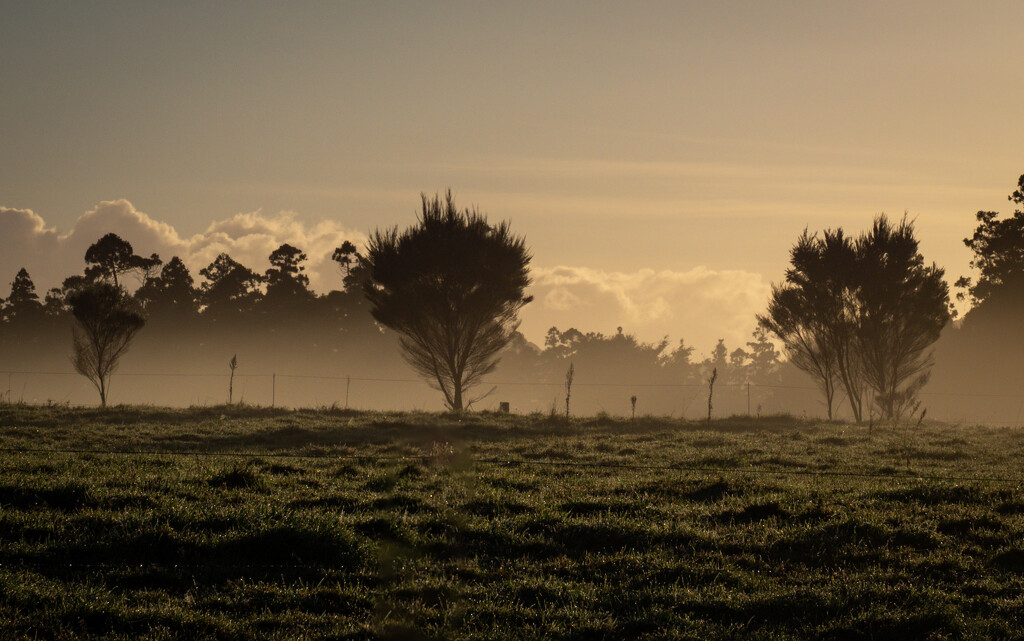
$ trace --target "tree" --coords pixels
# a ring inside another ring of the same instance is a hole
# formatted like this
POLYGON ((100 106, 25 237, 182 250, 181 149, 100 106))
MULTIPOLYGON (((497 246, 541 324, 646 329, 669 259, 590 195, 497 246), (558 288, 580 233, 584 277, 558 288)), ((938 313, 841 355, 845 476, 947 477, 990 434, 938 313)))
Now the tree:
POLYGON ((201 287, 200 299, 205 308, 204 312, 215 318, 229 316, 236 316, 251 310, 260 294, 258 287, 263 281, 262 277, 234 260, 227 253, 221 253, 211 264, 199 271, 206 281, 201 287))
POLYGON ((138 272, 144 284, 162 262, 157 254, 153 254, 148 258, 136 255, 130 243, 113 233, 108 233, 87 249, 85 256, 86 267, 85 274, 89 280, 110 279, 116 288, 120 286, 119 276, 129 272, 138 272))
POLYGON ((27 321, 38 318, 42 309, 36 293, 34 284, 25 268, 21 268, 15 277, 11 285, 11 291, 4 310, 7 320, 11 322, 18 322, 27 321))
POLYGON ((307 255, 300 250, 286 243, 271 253, 269 257, 271 267, 266 270, 264 279, 268 286, 263 302, 272 309, 283 312, 295 312, 297 304, 307 303, 315 298, 308 288, 309 280, 303 264, 307 259, 307 255))
POLYGON ((845 385, 851 398, 851 408, 856 420, 860 420, 860 397, 859 380, 854 374, 851 357, 852 324, 849 318, 846 293, 849 289, 854 269, 855 250, 851 241, 841 230, 826 230, 822 238, 812 235, 805 229, 790 252, 791 267, 787 269, 783 284, 773 284, 767 314, 758 316, 759 325, 780 339, 790 362, 813 378, 821 389, 825 397, 828 419, 832 420, 837 385, 845 385), (841 363, 845 369, 845 376, 840 373, 841 363))
POLYGON ((529 255, 523 239, 512 234, 506 221, 492 227, 476 209, 458 210, 449 190, 443 203, 437 195, 431 200, 422 194, 422 211, 418 224, 400 234, 397 228, 373 233, 364 259, 370 275, 363 289, 371 305, 371 314, 381 324, 398 332, 403 355, 413 368, 443 393, 448 409, 460 412, 467 404, 466 393, 497 366, 499 351, 510 342, 519 324, 518 311, 533 298, 524 293, 530 281, 528 274, 529 255))
MULTIPOLYGON (((1006 294, 1021 297, 1024 292, 1024 210, 1018 208, 1011 217, 999 220, 997 212, 980 211, 975 215, 979 223, 972 237, 964 239, 964 244, 975 254, 969 266, 980 271, 980 276, 976 283, 969 277, 962 277, 956 282, 956 286, 967 290, 973 305, 978 306, 997 295, 1006 294)), ((1024 174, 1018 180, 1017 190, 1008 196, 1008 200, 1020 206, 1024 206, 1024 174)), ((962 291, 956 296, 962 300, 966 297, 962 291)))
POLYGON ((358 263, 359 257, 357 249, 353 243, 346 240, 339 247, 335 249, 332 255, 332 260, 338 263, 343 276, 347 277, 350 273, 354 265, 358 263))
POLYGON ((701 365, 706 376, 713 370, 719 373, 716 376, 724 377, 729 370, 728 359, 728 349, 725 344, 724 339, 718 339, 716 346, 708 357, 703 361, 701 365))
POLYGON ((746 343, 750 350, 746 353, 750 361, 747 365, 749 372, 747 378, 750 381, 761 384, 767 384, 776 379, 780 363, 780 355, 774 344, 769 340, 767 331, 762 327, 757 327, 752 334, 752 340, 746 343))
POLYGON ((825 395, 830 420, 837 388, 841 385, 856 421, 862 421, 866 391, 870 387, 883 418, 896 419, 926 382, 931 360, 926 351, 949 319, 948 288, 942 279, 943 271, 935 266, 925 267, 912 226, 906 219, 894 227, 883 214, 875 220, 872 230, 854 241, 841 230, 826 230, 821 237, 804 232, 791 251, 791 265, 782 284, 773 286, 767 314, 758 318, 760 326, 779 337, 791 362, 816 380, 825 395))
POLYGON ((893 226, 883 214, 875 219, 872 230, 859 238, 856 243, 859 280, 856 292, 857 312, 857 342, 864 379, 874 392, 874 400, 884 420, 897 420, 912 406, 919 390, 927 383, 933 363, 929 349, 951 318, 948 286, 943 279, 944 271, 935 265, 926 266, 914 234, 913 224, 905 219, 893 226))
POLYGON ((590 382, 622 383, 656 383, 664 376, 663 361, 668 344, 667 338, 654 344, 641 342, 632 334, 626 333, 622 327, 618 327, 612 336, 597 332, 580 333, 575 327, 560 333, 556 327, 551 327, 545 339, 545 357, 551 364, 553 372, 557 372, 569 360, 581 363, 580 371, 589 372, 590 382))
POLYGON ((45 315, 50 318, 57 318, 63 315, 67 312, 66 302, 63 289, 55 287, 47 291, 44 298, 43 309, 45 315))
POLYGON ((110 385, 110 379, 117 367, 120 359, 128 349, 134 337, 146 321, 137 310, 135 302, 124 290, 109 283, 91 283, 71 293, 68 300, 76 325, 73 330, 73 351, 72 362, 77 372, 88 378, 95 386, 100 395, 101 406, 105 408, 110 385))
POLYGON ((198 311, 197 291, 194 285, 194 279, 180 257, 174 256, 161 270, 159 275, 148 278, 146 282, 136 293, 136 297, 142 304, 150 317, 165 318, 170 317, 177 318, 194 316, 198 311))

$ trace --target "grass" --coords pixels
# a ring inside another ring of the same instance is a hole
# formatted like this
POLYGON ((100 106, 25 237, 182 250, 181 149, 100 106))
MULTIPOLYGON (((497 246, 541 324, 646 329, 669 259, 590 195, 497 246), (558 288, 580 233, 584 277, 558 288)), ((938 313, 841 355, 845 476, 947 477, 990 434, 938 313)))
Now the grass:
POLYGON ((0 407, 0 638, 107 639, 627 639, 960 639, 1021 638, 1024 627, 1024 458, 1024 431, 926 425, 912 432, 800 421, 787 417, 691 422, 646 417, 577 419, 497 415, 379 414, 337 410, 291 412, 247 407, 198 408, 182 411, 134 407, 95 410, 60 407, 0 407))

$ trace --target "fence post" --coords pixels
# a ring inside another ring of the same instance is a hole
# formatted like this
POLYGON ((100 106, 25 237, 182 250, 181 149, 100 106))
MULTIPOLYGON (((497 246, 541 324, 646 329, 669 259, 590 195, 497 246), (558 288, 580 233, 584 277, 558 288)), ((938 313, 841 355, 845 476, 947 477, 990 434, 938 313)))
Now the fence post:
POLYGON ((750 398, 750 382, 748 381, 746 385, 747 399, 747 415, 749 416, 751 415, 750 398))
POLYGON ((350 384, 351 380, 350 376, 346 376, 346 388, 345 405, 345 409, 348 409, 349 405, 349 398, 350 384))
POLYGON ((271 408, 275 407, 276 401, 276 373, 272 373, 272 403, 271 408))

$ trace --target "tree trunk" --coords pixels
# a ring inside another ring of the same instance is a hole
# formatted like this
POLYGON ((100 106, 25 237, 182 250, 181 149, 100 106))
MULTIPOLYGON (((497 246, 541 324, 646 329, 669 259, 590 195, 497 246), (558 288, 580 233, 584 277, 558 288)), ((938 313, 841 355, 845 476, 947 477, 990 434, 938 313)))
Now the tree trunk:
POLYGON ((462 385, 462 381, 457 379, 453 379, 452 411, 458 412, 463 410, 462 385))
POLYGON ((827 405, 827 410, 828 420, 831 421, 833 420, 833 405, 835 392, 834 387, 831 383, 826 383, 825 390, 827 405))

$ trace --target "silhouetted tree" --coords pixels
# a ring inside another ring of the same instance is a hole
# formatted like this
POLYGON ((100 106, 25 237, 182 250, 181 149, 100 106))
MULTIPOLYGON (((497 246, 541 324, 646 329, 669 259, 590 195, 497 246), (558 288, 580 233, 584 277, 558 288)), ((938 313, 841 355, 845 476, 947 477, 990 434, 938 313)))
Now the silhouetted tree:
POLYGON ((86 267, 85 274, 89 280, 110 279, 116 287, 122 286, 118 277, 129 272, 138 272, 144 284, 147 279, 162 262, 157 255, 153 254, 148 258, 136 255, 130 243, 113 233, 108 233, 87 249, 85 256, 86 267))
POLYGON ((790 252, 791 262, 783 283, 773 285, 767 313, 758 317, 759 324, 781 340, 788 359, 816 381, 824 393, 829 420, 833 417, 835 394, 838 385, 845 386, 855 420, 860 421, 863 386, 854 345, 856 324, 850 304, 856 266, 856 251, 852 241, 840 230, 826 230, 822 237, 811 235, 805 229, 790 252))
POLYGON ((353 266, 358 263, 359 258, 357 250, 354 244, 349 241, 344 241, 341 246, 335 249, 332 255, 332 260, 338 263, 343 276, 347 277, 350 273, 353 266))
MULTIPOLYGON (((974 255, 969 265, 981 272, 977 282, 968 277, 962 277, 956 282, 957 287, 966 289, 973 304, 977 306, 996 295, 1001 293, 1020 298, 1024 297, 1024 210, 1018 208, 1011 217, 999 220, 997 212, 980 211, 975 215, 979 223, 972 237, 963 240, 974 255)), ((1017 189, 1007 199, 1019 206, 1024 206, 1024 174, 1019 179, 1017 189)), ((956 296, 962 300, 965 295, 961 292, 956 296)))
POLYGON ((767 330, 762 327, 757 327, 752 334, 752 340, 746 343, 749 349, 747 353, 748 361, 746 366, 748 370, 747 380, 766 385, 776 377, 781 362, 780 355, 774 344, 769 340, 767 330))
POLYGON ((476 209, 459 212, 449 191, 443 203, 436 195, 432 201, 422 194, 422 211, 419 223, 399 235, 398 228, 375 232, 370 240, 365 261, 370 276, 364 288, 374 319, 401 334, 400 346, 407 361, 443 393, 447 407, 458 412, 468 403, 464 394, 497 366, 499 351, 510 342, 519 324, 518 311, 532 299, 523 293, 529 283, 528 268, 530 257, 523 239, 512 234, 507 221, 492 227, 476 209))
POLYGON ((4 308, 4 315, 9 322, 23 322, 37 319, 41 314, 42 306, 35 291, 35 286, 26 269, 22 267, 16 275, 11 285, 11 291, 4 308))
POLYGON ((72 362, 77 372, 88 378, 95 386, 100 395, 101 407, 106 406, 111 377, 118 365, 120 359, 129 347, 134 337, 146 322, 138 311, 134 300, 122 289, 111 284, 102 282, 87 285, 71 293, 68 300, 76 325, 73 330, 73 350, 72 362))
POLYGON ((235 261, 227 253, 222 253, 209 265, 199 272, 207 281, 200 287, 200 301, 205 308, 204 313, 215 319, 231 316, 236 316, 245 312, 251 311, 260 294, 258 287, 263 279, 255 272, 235 261))
POLYGON ((264 280, 268 285, 262 302, 273 311, 297 313, 300 306, 313 300, 314 296, 309 289, 309 279, 305 272, 304 261, 308 260, 306 254, 289 244, 283 244, 269 255, 271 267, 266 270, 264 280))
POLYGON ((179 257, 175 256, 161 269, 159 275, 149 277, 146 282, 135 294, 150 318, 170 318, 176 321, 184 317, 196 316, 198 309, 197 291, 194 285, 194 280, 188 269, 179 257))
POLYGON ((920 389, 927 383, 933 361, 929 349, 950 319, 949 294, 943 270, 935 265, 926 266, 918 248, 912 223, 904 219, 894 227, 883 214, 876 218, 871 231, 859 238, 856 243, 859 285, 855 292, 857 308, 857 341, 864 378, 874 392, 874 399, 884 420, 897 420, 912 405, 920 389))
POLYGON ((728 378, 730 368, 728 360, 728 350, 723 339, 718 339, 718 341, 708 358, 706 358, 702 364, 705 377, 709 376, 712 371, 716 372, 716 378, 728 378))
POLYGON ((554 361, 555 368, 563 367, 566 359, 581 363, 580 371, 588 372, 588 381, 593 382, 624 383, 646 383, 661 378, 664 353, 668 343, 666 339, 656 343, 644 343, 618 326, 615 335, 607 336, 599 332, 590 332, 583 334, 573 327, 561 333, 555 326, 548 331, 545 340, 547 358, 554 361))
POLYGON ((782 285, 774 285, 767 314, 758 317, 760 325, 780 338, 792 363, 816 379, 823 390, 831 419, 836 384, 841 383, 856 421, 862 421, 866 389, 870 387, 883 418, 894 419, 911 402, 925 382, 932 361, 926 351, 949 319, 948 289, 942 279, 943 271, 935 266, 925 267, 911 224, 905 220, 893 227, 884 215, 875 219, 872 230, 854 242, 840 230, 826 230, 821 238, 805 231, 791 252, 791 266, 782 285))
POLYGON ((571 327, 564 332, 559 331, 557 327, 551 327, 545 337, 545 349, 547 353, 557 359, 567 359, 576 354, 580 346, 586 342, 605 338, 600 334, 591 333, 586 335, 571 327))
POLYGON ((44 313, 47 317, 54 318, 59 317, 66 313, 67 309, 64 291, 60 288, 54 287, 47 291, 44 298, 43 309, 44 313))
POLYGON ((694 348, 686 344, 684 339, 680 339, 676 348, 666 353, 663 359, 663 366, 673 382, 682 383, 694 382, 698 376, 697 365, 692 360, 694 348))
POLYGON ((143 286, 159 273, 160 268, 163 263, 158 254, 152 253, 149 258, 135 257, 133 260, 136 271, 139 273, 141 282, 143 286))

